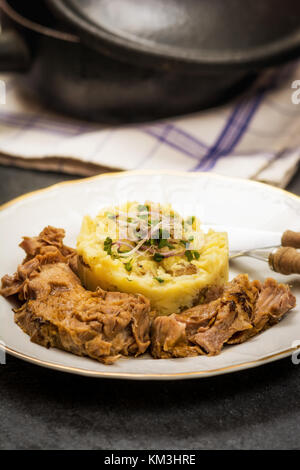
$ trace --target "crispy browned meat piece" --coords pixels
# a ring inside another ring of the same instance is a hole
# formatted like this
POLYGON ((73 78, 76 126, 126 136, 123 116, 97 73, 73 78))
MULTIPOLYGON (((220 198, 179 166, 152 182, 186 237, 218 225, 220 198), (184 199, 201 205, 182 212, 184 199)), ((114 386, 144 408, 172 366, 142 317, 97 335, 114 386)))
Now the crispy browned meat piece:
POLYGON ((211 355, 219 354, 224 344, 231 344, 240 343, 278 322, 287 312, 295 306, 296 300, 287 285, 279 284, 273 279, 268 279, 262 284, 258 281, 250 282, 246 274, 241 274, 226 285, 223 292, 218 299, 206 304, 197 306, 178 314, 167 317, 157 317, 153 322, 151 331, 152 355, 157 358, 190 356, 199 353, 211 355))
POLYGON ((253 328, 247 331, 238 332, 232 336, 228 342, 230 344, 242 343, 251 337, 279 322, 285 313, 294 308, 296 304, 296 300, 294 296, 287 285, 279 284, 272 278, 268 278, 260 287, 260 291, 256 302, 252 309, 251 322, 253 328))
POLYGON ((203 353, 197 345, 194 345, 188 340, 186 327, 184 323, 177 321, 175 313, 169 316, 160 316, 155 318, 152 324, 151 331, 151 353, 154 358, 186 357, 192 356, 196 356, 203 353))
POLYGON ((57 347, 78 355, 88 356, 105 363, 113 363, 119 356, 138 355, 144 353, 150 344, 149 337, 150 322, 149 318, 150 302, 144 297, 115 292, 105 292, 99 288, 96 292, 90 292, 83 288, 78 277, 70 268, 69 264, 74 264, 74 251, 62 245, 64 231, 48 227, 35 239, 25 238, 21 245, 25 249, 27 256, 15 275, 11 277, 6 275, 2 280, 1 295, 7 296, 18 294, 20 300, 26 300, 21 308, 15 311, 15 322, 30 336, 32 341, 47 347, 57 347))
POLYGON ((23 241, 18 245, 25 251, 27 256, 23 262, 23 264, 27 261, 35 257, 36 255, 49 253, 51 251, 55 253, 57 249, 61 255, 65 258, 65 260, 70 266, 73 271, 77 274, 78 272, 78 256, 76 250, 65 245, 64 246, 63 240, 65 236, 65 230, 56 228, 51 226, 47 226, 37 237, 23 237, 23 241))
POLYGON ((36 237, 23 237, 23 241, 18 245, 25 251, 26 256, 22 263, 18 268, 17 273, 13 276, 6 275, 2 279, 1 295, 8 297, 18 293, 20 300, 24 300, 23 292, 25 292, 24 288, 27 281, 28 274, 35 270, 38 270, 40 266, 46 263, 54 263, 60 261, 69 265, 73 271, 77 274, 77 251, 64 245, 62 240, 65 236, 65 230, 48 226, 36 237))

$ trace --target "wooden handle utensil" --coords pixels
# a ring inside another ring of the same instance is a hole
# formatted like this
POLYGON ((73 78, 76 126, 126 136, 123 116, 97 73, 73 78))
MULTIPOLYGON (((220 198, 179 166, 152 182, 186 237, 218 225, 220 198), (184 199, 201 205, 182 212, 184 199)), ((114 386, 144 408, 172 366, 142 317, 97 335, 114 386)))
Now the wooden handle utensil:
POLYGON ((278 249, 274 252, 270 254, 269 259, 269 264, 271 268, 276 272, 286 275, 293 274, 300 274, 300 252, 298 252, 296 248, 288 246, 283 246, 278 249))
POLYGON ((237 251, 230 251, 229 258, 230 260, 242 256, 248 256, 263 261, 268 262, 270 268, 274 271, 285 275, 294 274, 300 274, 300 251, 296 250, 300 248, 300 232, 295 232, 290 230, 286 230, 281 237, 281 246, 266 247, 248 250, 237 251))
POLYGON ((283 247, 287 247, 300 248, 300 232, 296 232, 289 230, 288 230, 284 232, 281 239, 281 244, 283 247))

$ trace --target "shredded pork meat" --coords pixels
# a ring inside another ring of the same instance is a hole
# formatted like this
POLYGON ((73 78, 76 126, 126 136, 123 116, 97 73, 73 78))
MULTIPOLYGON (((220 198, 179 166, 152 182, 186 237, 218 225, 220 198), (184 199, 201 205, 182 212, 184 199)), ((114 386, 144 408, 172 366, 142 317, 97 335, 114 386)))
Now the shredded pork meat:
POLYGON ((149 337, 150 322, 149 318, 150 302, 144 297, 115 292, 106 292, 100 289, 95 292, 88 291, 81 284, 76 274, 75 252, 61 244, 65 232, 48 226, 38 237, 31 239, 25 238, 21 245, 27 255, 14 276, 5 276, 2 280, 1 295, 7 296, 18 294, 19 299, 26 302, 15 313, 15 321, 30 337, 32 341, 44 346, 60 348, 78 355, 88 356, 105 363, 113 363, 119 356, 138 355, 144 353, 150 344, 149 337))
POLYGON ((144 353, 150 345, 150 319, 154 317, 151 327, 151 353, 154 358, 165 358, 194 356, 202 354, 215 355, 220 353, 224 345, 241 343, 278 322, 290 310, 295 306, 296 300, 287 285, 281 284, 270 278, 263 283, 256 281, 251 282, 246 274, 241 274, 223 287, 214 288, 206 298, 206 303, 191 308, 181 313, 168 316, 151 316, 149 300, 143 296, 116 292, 106 292, 100 289, 93 292, 87 290, 83 287, 77 274, 77 254, 75 250, 64 245, 63 241, 65 234, 64 230, 48 226, 36 238, 25 237, 20 245, 26 253, 26 257, 13 276, 6 275, 2 279, 0 294, 6 297, 17 295, 22 304, 15 312, 15 321, 30 337, 32 341, 46 347, 56 347, 82 356, 86 356, 111 365, 119 356, 137 356, 144 353))
POLYGON ((223 292, 218 299, 205 304, 194 307, 179 314, 174 314, 168 317, 158 317, 153 320, 151 331, 151 351, 153 356, 157 358, 182 357, 200 354, 215 355, 219 354, 225 344, 234 344, 243 342, 276 323, 291 309, 295 306, 296 300, 287 285, 279 284, 273 279, 269 278, 263 284, 258 281, 250 281, 246 274, 241 274, 226 285, 223 292))

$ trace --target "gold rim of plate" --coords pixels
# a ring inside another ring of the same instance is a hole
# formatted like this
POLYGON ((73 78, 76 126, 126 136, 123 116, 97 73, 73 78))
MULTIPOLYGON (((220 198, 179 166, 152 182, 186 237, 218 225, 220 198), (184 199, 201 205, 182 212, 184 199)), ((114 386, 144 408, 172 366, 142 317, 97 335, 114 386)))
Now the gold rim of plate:
MULTIPOLYGON (((178 378, 191 378, 203 375, 207 376, 213 376, 223 372, 231 372, 260 365, 264 363, 288 356, 299 349, 299 347, 291 348, 285 350, 271 355, 265 356, 256 360, 210 370, 204 370, 188 372, 172 373, 140 373, 104 372, 63 365, 38 359, 27 355, 17 351, 4 345, 0 345, 0 349, 13 356, 31 363, 53 369, 65 372, 73 373, 90 377, 115 378, 141 379, 178 378)), ((176 171, 172 170, 135 170, 129 171, 112 172, 74 180, 61 182, 47 187, 24 194, 0 205, 0 212, 18 202, 44 192, 67 185, 72 185, 104 178, 121 178, 127 175, 169 175, 189 177, 194 178, 204 174, 209 177, 216 179, 220 179, 232 181, 239 181, 273 191, 277 191, 290 198, 300 201, 300 196, 296 195, 285 190, 262 182, 235 177, 230 177, 213 173, 176 171)))

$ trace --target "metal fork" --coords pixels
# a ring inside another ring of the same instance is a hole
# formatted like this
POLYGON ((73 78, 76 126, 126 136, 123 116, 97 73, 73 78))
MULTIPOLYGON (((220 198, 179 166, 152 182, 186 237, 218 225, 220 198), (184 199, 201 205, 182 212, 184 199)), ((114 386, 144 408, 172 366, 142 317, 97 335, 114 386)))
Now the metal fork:
POLYGON ((300 274, 300 254, 299 250, 300 246, 300 232, 295 232, 288 230, 283 233, 281 240, 281 245, 269 246, 255 249, 245 250, 231 250, 229 253, 229 261, 239 257, 246 256, 254 258, 268 263, 270 269, 276 272, 287 275, 290 274, 300 274))
POLYGON ((239 257, 243 257, 245 256, 254 258, 263 261, 268 262, 270 254, 276 251, 282 245, 277 245, 275 246, 270 246, 261 248, 246 250, 230 250, 229 255, 229 260, 231 260, 239 257))

